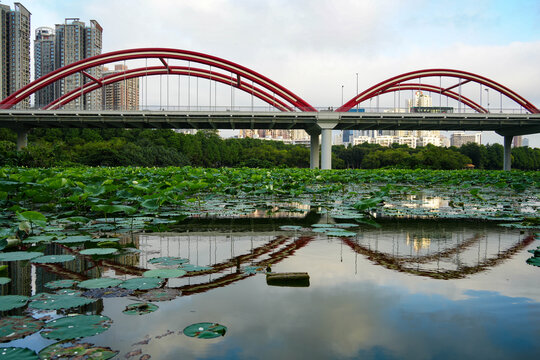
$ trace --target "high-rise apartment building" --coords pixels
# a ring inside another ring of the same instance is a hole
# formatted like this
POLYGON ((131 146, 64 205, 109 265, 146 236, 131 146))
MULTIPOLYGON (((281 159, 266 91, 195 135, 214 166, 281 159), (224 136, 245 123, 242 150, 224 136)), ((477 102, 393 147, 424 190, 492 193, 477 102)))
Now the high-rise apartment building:
MULTIPOLYGON (((101 53, 102 49, 102 35, 103 29, 96 20, 91 20, 88 27, 78 18, 67 18, 63 24, 56 24, 55 29, 55 68, 57 69, 64 66, 101 53)), ((73 74, 55 83, 55 97, 57 98, 78 88, 83 84, 91 80, 86 79, 83 74, 73 74)), ((78 98, 65 106, 63 108, 74 109, 100 109, 102 101, 100 91, 93 91, 86 95, 82 99, 78 98)), ((88 74, 95 78, 101 78, 102 74, 102 67, 95 67, 87 70, 88 74)))
MULTIPOLYGON (((126 79, 106 86, 102 88, 102 108, 105 110, 139 110, 139 78, 132 78, 130 79, 126 79)), ((124 72, 128 68, 124 65, 115 65, 114 70, 109 70, 107 67, 103 68, 103 77, 110 75, 124 72)))
MULTIPOLYGON (((34 66, 35 80, 55 70, 55 36, 54 29, 46 27, 41 27, 36 29, 34 43, 34 66)), ((42 108, 55 100, 54 93, 54 85, 52 84, 36 92, 35 97, 35 108, 42 108)))
MULTIPOLYGON (((21 4, 16 2, 12 11, 9 6, 0 4, 0 99, 4 98, 26 85, 30 82, 30 23, 31 13, 21 4)), ((31 103, 26 99, 18 104, 16 108, 28 108, 31 103)))
POLYGON ((481 144, 481 133, 471 134, 470 135, 465 133, 466 132, 461 132, 455 131, 451 136, 451 146, 460 147, 468 143, 474 143, 481 144))

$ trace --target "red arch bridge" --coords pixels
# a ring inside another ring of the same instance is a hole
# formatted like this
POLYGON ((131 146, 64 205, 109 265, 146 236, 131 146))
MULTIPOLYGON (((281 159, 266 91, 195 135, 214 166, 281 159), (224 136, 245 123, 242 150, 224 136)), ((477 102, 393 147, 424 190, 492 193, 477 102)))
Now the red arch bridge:
POLYGON ((0 126, 15 129, 18 134, 18 149, 26 146, 28 130, 32 128, 62 128, 77 127, 100 128, 109 127, 142 128, 207 129, 304 129, 311 137, 311 168, 331 169, 332 130, 427 130, 494 131, 504 137, 504 169, 510 170, 510 149, 513 137, 540 132, 540 111, 531 103, 509 88, 485 77, 465 71, 446 69, 430 69, 414 71, 389 78, 359 93, 336 109, 319 110, 280 84, 246 67, 218 57, 192 51, 162 48, 143 48, 111 52, 84 59, 56 70, 32 82, 4 99, 0 103, 0 126), (232 99, 233 89, 238 89, 260 102, 267 104, 272 111, 255 111, 253 105, 247 110, 236 110, 233 105, 221 112, 216 105, 217 94, 212 107, 212 91, 210 85, 210 103, 208 107, 183 108, 149 110, 148 103, 139 110, 126 111, 89 108, 85 99, 94 92, 102 90, 105 86, 139 77, 147 78, 158 75, 176 75, 191 78, 200 78, 230 86, 232 99), (439 99, 439 106, 416 108, 422 111, 406 112, 395 106, 396 96, 407 91, 424 91, 439 99), (41 90, 66 83, 67 79, 76 79, 76 84, 82 84, 49 103, 32 109, 28 107, 30 97, 41 90), (129 60, 145 61, 145 66, 129 69, 124 66, 121 71, 104 76, 97 75, 101 66, 129 60), (383 112, 379 106, 379 97, 390 93, 394 98, 394 108, 383 112), (489 91, 500 97, 499 107, 490 107, 489 91), (376 99, 377 107, 366 111, 363 105, 376 99), (503 111, 503 100, 520 108, 503 111), (448 105, 449 99, 458 104, 457 112, 448 105), (484 90, 487 96, 487 106, 482 105, 484 90), (158 63, 148 67, 148 60, 158 63), (182 62, 183 67, 172 63, 182 62), (448 106, 442 106, 444 98, 448 106))

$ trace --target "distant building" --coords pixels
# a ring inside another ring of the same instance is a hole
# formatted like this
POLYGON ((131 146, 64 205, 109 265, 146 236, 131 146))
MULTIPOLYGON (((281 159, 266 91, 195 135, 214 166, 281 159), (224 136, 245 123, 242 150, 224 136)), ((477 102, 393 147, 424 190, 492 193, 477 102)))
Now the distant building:
POLYGON ((450 142, 451 146, 460 147, 468 143, 474 143, 481 144, 481 133, 471 134, 469 135, 464 132, 454 132, 451 136, 450 142))
POLYGON ((302 144, 309 143, 310 138, 307 133, 303 130, 279 130, 259 129, 253 130, 249 129, 240 130, 238 137, 241 138, 255 138, 267 140, 273 140, 287 142, 285 143, 302 144))
POLYGON ((529 139, 527 138, 523 138, 522 142, 522 146, 527 147, 529 146, 529 139))
MULTIPOLYGON (((21 4, 16 2, 12 11, 9 6, 0 4, 0 99, 3 99, 26 85, 30 82, 30 23, 31 13, 21 4)), ((16 108, 27 108, 31 105, 28 98, 16 105, 16 108)))
MULTIPOLYGON (((54 29, 46 27, 41 27, 35 30, 34 49, 34 68, 35 80, 55 70, 55 36, 54 29)), ((55 100, 54 93, 54 85, 52 84, 36 92, 35 97, 35 108, 42 108, 55 100)))
MULTIPOLYGON (((64 23, 55 25, 55 70, 62 67, 89 57, 101 54, 102 48, 102 35, 103 29, 96 20, 90 20, 90 26, 87 26, 77 18, 67 18, 64 23)), ((83 84, 92 80, 87 79, 83 74, 78 73, 69 76, 55 83, 55 97, 57 98, 78 88, 83 84)), ((93 91, 81 98, 77 98, 69 103, 63 108, 70 109, 100 109, 102 104, 102 91, 93 91)), ((93 77, 98 79, 102 77, 102 68, 98 66, 87 70, 87 73, 93 77)))
POLYGON ((515 147, 520 147, 524 146, 523 144, 523 140, 522 136, 514 136, 512 142, 512 146, 515 147))
MULTIPOLYGON (((139 110, 139 78, 132 78, 119 81, 109 85, 104 86, 102 89, 102 108, 105 110, 139 110)), ((124 72, 129 69, 124 65, 120 65, 116 64, 113 71, 103 67, 103 77, 124 72)))

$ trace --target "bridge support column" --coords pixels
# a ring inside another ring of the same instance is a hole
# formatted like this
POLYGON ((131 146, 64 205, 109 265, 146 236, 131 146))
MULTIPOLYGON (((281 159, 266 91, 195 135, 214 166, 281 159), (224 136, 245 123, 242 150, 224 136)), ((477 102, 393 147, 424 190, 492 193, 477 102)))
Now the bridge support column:
POLYGON ((339 113, 333 112, 328 112, 322 111, 318 113, 318 117, 317 123, 321 129, 321 169, 332 169, 332 131, 338 123, 339 119, 339 113))
POLYGON ((507 135, 505 136, 504 137, 504 155, 503 170, 508 171, 512 170, 511 169, 511 148, 513 137, 514 136, 507 135))
POLYGON ((320 159, 320 136, 321 132, 319 128, 315 129, 310 129, 306 131, 310 137, 310 169, 318 169, 320 166, 319 157, 320 159))
POLYGON ((16 128, 17 136, 17 150, 19 151, 28 146, 28 129, 24 128, 18 128, 17 130, 16 128))

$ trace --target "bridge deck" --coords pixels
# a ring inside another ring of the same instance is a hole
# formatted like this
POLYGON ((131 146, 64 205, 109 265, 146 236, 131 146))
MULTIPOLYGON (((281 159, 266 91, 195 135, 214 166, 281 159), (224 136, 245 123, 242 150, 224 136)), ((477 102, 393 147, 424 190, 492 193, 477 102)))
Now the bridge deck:
POLYGON ((424 130, 495 131, 502 135, 522 135, 540 132, 540 114, 514 114, 496 113, 480 114, 452 113, 448 114, 426 113, 365 113, 337 112, 258 112, 236 111, 213 112, 191 111, 79 111, 54 110, 48 111, 26 110, 1 110, 0 115, 0 127, 15 128, 155 128, 192 129, 318 129, 322 123, 331 124, 335 130, 424 130))

